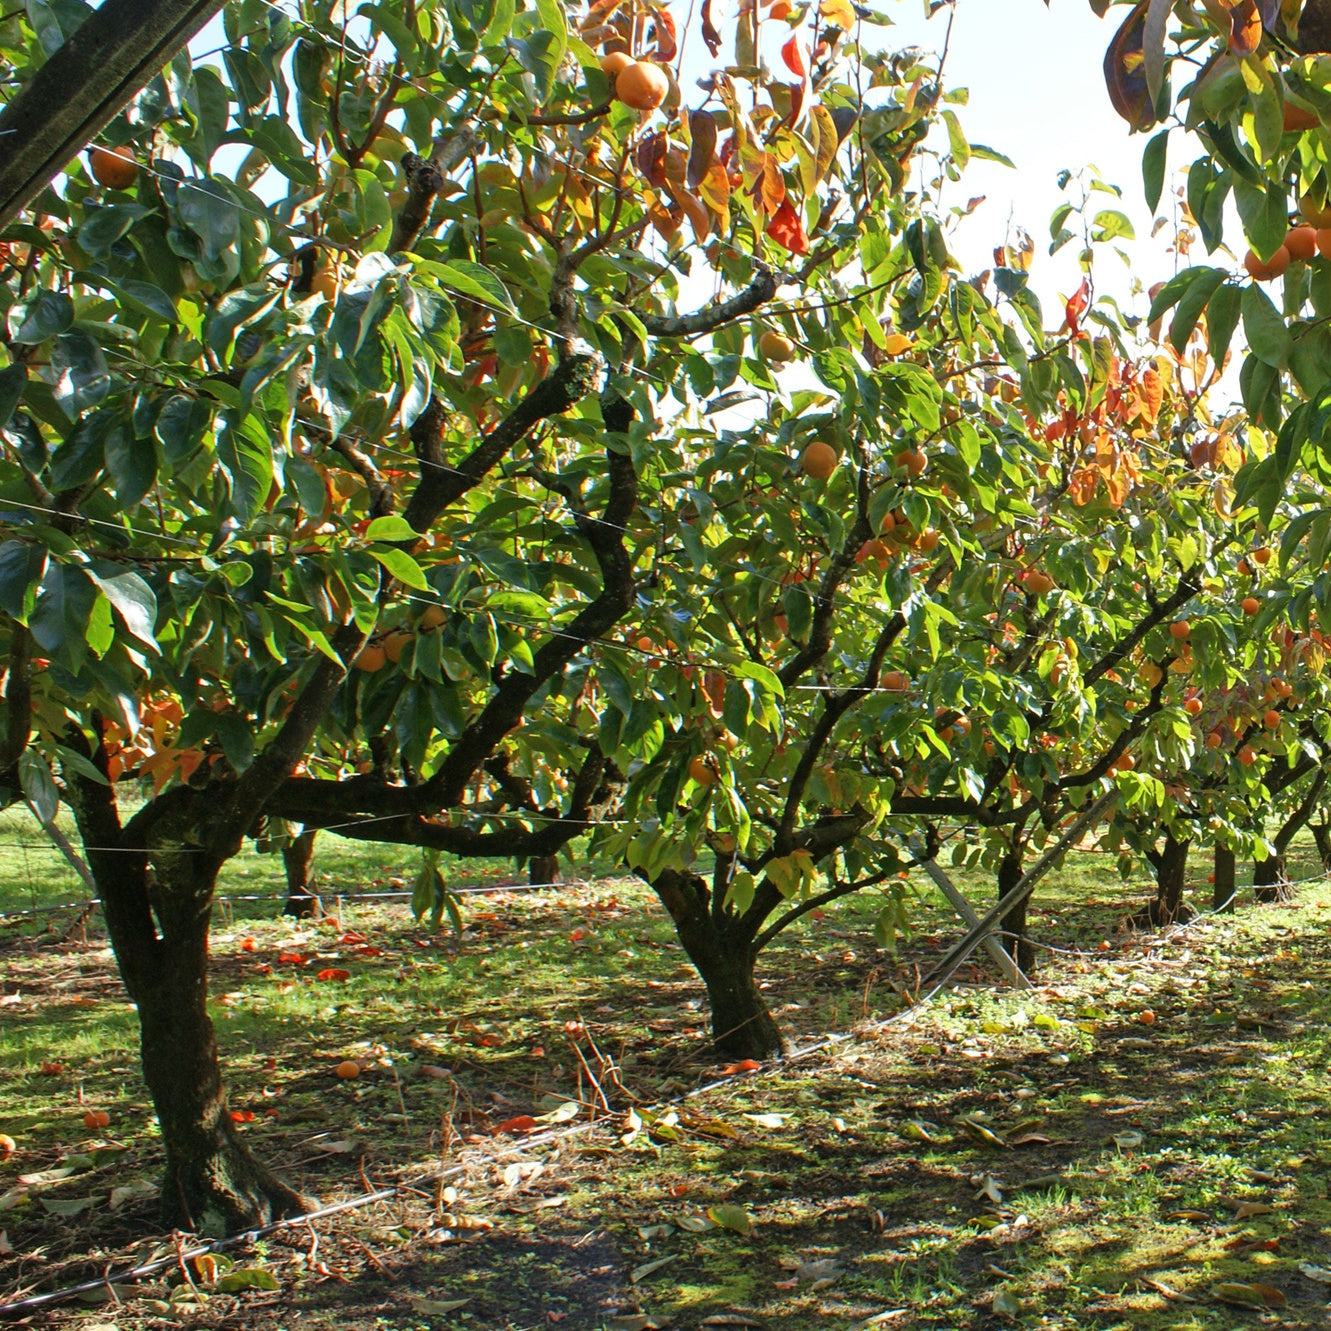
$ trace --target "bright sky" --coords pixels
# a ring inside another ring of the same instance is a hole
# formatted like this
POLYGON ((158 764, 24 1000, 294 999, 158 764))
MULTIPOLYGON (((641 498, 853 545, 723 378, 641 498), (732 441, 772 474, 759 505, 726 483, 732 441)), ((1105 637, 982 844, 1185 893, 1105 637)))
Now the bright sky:
MULTIPOLYGON (((1000 150, 1016 164, 1017 171, 974 160, 945 201, 958 206, 977 194, 987 197, 952 244, 955 255, 969 271, 991 266, 993 248, 1002 242, 1009 223, 1025 227, 1037 244, 1032 284, 1050 313, 1055 294, 1068 295, 1078 286, 1077 243, 1070 243, 1051 260, 1049 218, 1059 203, 1077 196, 1059 192, 1056 178, 1061 169, 1077 170, 1093 162, 1104 179, 1122 188, 1122 201, 1097 193, 1097 207, 1114 207, 1130 216, 1138 244, 1126 243, 1144 287, 1173 273, 1173 257, 1164 254, 1165 239, 1149 244, 1152 220, 1145 203, 1140 161, 1148 136, 1132 135, 1110 105, 1101 70, 1105 50, 1125 11, 1114 8, 1104 20, 1096 18, 1086 0, 1052 0, 1048 8, 1039 0, 958 0, 944 77, 945 88, 969 88, 969 106, 956 108, 969 140, 1000 150)), ((884 42, 892 46, 915 45, 937 54, 945 42, 949 12, 945 7, 926 22, 926 0, 899 0, 889 8, 896 26, 885 30, 884 42)), ((1096 273, 1097 288, 1124 299, 1135 274, 1107 253, 1096 273)), ((1184 146, 1171 143, 1171 169, 1184 163, 1184 146)))

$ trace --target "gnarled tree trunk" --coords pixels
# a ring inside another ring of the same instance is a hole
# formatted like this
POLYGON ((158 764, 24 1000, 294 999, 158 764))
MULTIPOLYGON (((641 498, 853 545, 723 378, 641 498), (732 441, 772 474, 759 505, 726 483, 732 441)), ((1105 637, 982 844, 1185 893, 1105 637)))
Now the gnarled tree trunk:
POLYGON ((1190 840, 1177 838, 1168 830, 1159 849, 1147 850, 1147 857, 1153 868, 1157 887, 1156 899, 1146 912, 1149 923, 1156 926, 1181 922, 1191 918, 1195 912, 1182 901, 1186 884, 1186 869, 1190 840))
POLYGON ((1282 853, 1253 861, 1253 882, 1255 899, 1260 903, 1270 904, 1291 901, 1294 895, 1288 880, 1285 857, 1282 853))
POLYGON ((707 988, 714 1049, 724 1057, 761 1059, 783 1052, 787 1042, 758 987, 754 971, 759 950, 754 942, 762 916, 751 911, 743 916, 729 910, 712 910, 712 890, 700 875, 668 869, 650 883, 672 917, 680 941, 707 988))
POLYGON ((160 1125, 166 1160, 161 1197, 163 1219, 168 1225, 220 1236, 257 1228, 309 1208, 306 1201, 255 1159, 233 1123, 221 1077, 215 1033, 208 1011, 208 932, 219 863, 198 850, 208 796, 190 791, 158 799, 171 809, 152 828, 147 849, 134 834, 134 822, 122 830, 111 790, 76 774, 65 773, 75 813, 121 975, 140 1020, 142 1066, 160 1125))
POLYGON ((317 829, 308 828, 291 838, 281 851, 286 878, 287 894, 283 914, 296 918, 307 918, 314 914, 319 904, 318 898, 311 889, 312 868, 317 829))

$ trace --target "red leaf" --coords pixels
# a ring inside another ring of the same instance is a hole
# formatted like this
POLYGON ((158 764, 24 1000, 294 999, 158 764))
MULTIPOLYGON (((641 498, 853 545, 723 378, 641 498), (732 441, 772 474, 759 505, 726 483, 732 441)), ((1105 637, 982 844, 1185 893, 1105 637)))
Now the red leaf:
POLYGON ((530 1131, 538 1125, 536 1119, 529 1115, 518 1115, 503 1122, 493 1128, 493 1135, 499 1135, 505 1133, 513 1133, 530 1131))
POLYGON ((808 76, 808 65, 803 43, 798 33, 793 33, 780 50, 782 57, 789 70, 802 79, 808 76))
POLYGON ((64 1072, 64 1064, 57 1062, 43 1062, 40 1066, 39 1072, 45 1076, 57 1076, 64 1072))
POLYGON ((348 945, 364 944, 368 941, 366 936, 358 932, 353 931, 342 934, 337 940, 339 944, 348 945))
POLYGON ((772 217, 766 228, 767 236, 791 253, 801 255, 808 254, 809 245, 799 214, 787 198, 781 204, 772 217))
POLYGON ((746 1059, 734 1064, 728 1065, 723 1069, 723 1075, 732 1075, 755 1071, 761 1068, 761 1063, 752 1059, 746 1059))
POLYGON ((648 183, 658 189, 664 187, 667 182, 666 162, 669 143, 665 132, 656 131, 642 139, 635 153, 635 161, 638 169, 648 183))
POLYGON ((240 941, 239 948, 242 952, 252 952, 256 950, 257 944, 255 939, 251 937, 247 937, 240 941))
POLYGON ((384 955, 383 950, 373 945, 367 945, 356 948, 358 955, 369 957, 379 957, 384 955))
POLYGON ((1065 309, 1065 327, 1074 334, 1079 330, 1079 321, 1081 316, 1087 308, 1089 301, 1089 279, 1084 279, 1077 292, 1067 302, 1065 309))
POLYGON ((334 981, 344 981, 350 979, 350 972, 344 969, 336 968, 327 968, 317 973, 316 979, 323 982, 334 981))
POLYGON ((294 952, 286 952, 280 954, 278 958, 279 963, 290 964, 301 966, 308 965, 310 957, 294 952))
POLYGON ((244 1110, 229 1110, 229 1116, 232 1122, 239 1123, 253 1122, 256 1117, 255 1112, 244 1110))
POLYGON ((655 49, 652 58, 658 63, 668 63, 674 59, 678 51, 677 30, 674 18, 666 5, 650 7, 654 27, 655 49))

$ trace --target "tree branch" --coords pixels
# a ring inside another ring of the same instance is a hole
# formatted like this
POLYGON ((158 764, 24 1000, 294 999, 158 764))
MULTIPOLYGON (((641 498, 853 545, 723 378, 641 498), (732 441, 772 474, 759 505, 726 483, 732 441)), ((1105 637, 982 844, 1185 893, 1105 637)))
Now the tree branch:
POLYGON ((658 337, 690 337, 708 333, 753 311, 774 298, 778 287, 778 275, 764 265, 758 264, 757 273, 750 285, 732 298, 709 306, 690 315, 672 316, 657 314, 643 314, 639 316, 648 333, 658 337))

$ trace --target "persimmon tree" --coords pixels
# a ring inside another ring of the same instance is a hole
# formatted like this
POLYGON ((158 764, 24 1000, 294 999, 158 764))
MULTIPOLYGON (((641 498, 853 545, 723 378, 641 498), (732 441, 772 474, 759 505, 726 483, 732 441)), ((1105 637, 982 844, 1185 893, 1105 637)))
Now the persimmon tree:
MULTIPOLYGON (((747 5, 723 37, 705 7, 692 29, 664 5, 508 8, 430 0, 349 18, 316 4, 294 17, 246 0, 226 9, 222 60, 176 58, 108 128, 100 151, 69 171, 3 239, 4 364, 0 369, 4 543, 0 543, 0 629, 6 703, 0 785, 46 812, 71 804, 127 990, 140 1015, 144 1072, 163 1131, 165 1219, 212 1232, 244 1229, 300 1207, 301 1198, 255 1159, 230 1118, 206 996, 208 920, 218 875, 244 839, 277 822, 446 853, 547 856, 620 806, 628 769, 662 732, 634 710, 609 632, 674 580, 675 498, 661 483, 682 410, 774 379, 771 366, 742 350, 749 319, 777 297, 834 306, 862 252, 894 265, 908 160, 940 89, 908 59, 860 56, 847 37, 861 19, 839 0, 765 24, 780 77, 759 60, 759 13, 747 5), (675 73, 684 43, 697 47, 704 86, 680 86, 675 73), (719 358, 692 348, 721 338, 719 358)), ((39 11, 6 18, 2 40, 19 82, 40 64, 39 11)), ((779 683, 757 665, 734 673, 759 714, 779 683)), ((446 891, 431 857, 421 879, 427 911, 446 891)), ((903 377, 920 400, 937 397, 919 370, 903 377)))

